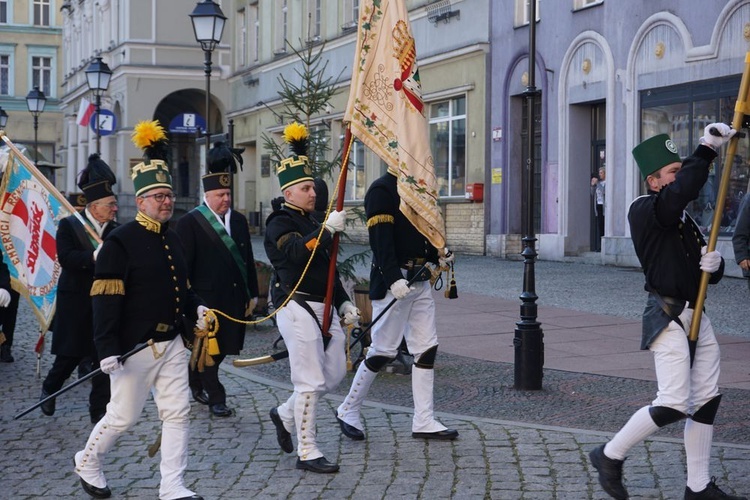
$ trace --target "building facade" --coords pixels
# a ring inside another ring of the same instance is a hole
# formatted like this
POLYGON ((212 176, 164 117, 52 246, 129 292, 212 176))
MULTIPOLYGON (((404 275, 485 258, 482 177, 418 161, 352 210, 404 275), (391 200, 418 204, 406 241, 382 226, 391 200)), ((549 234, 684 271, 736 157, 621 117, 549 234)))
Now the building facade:
MULTIPOLYGON (((326 62, 324 77, 330 77, 338 90, 324 110, 310 118, 310 128, 322 133, 317 140, 328 141, 332 158, 340 152, 345 126, 342 121, 348 96, 360 8, 359 0, 305 0, 292 2, 285 0, 233 0, 229 9, 224 1, 223 9, 232 21, 232 74, 229 79, 231 109, 227 115, 234 122, 234 143, 245 148, 245 169, 238 177, 237 204, 264 220, 270 211, 270 200, 281 194, 270 156, 264 145, 264 135, 280 143, 284 122, 279 77, 298 82, 302 64, 295 52, 311 50, 326 62)), ((430 124, 430 139, 446 220, 448 245, 457 251, 484 254, 485 236, 485 203, 466 200, 467 185, 477 185, 477 201, 483 184, 487 152, 486 125, 488 116, 489 4, 487 0, 420 1, 406 0, 418 58, 425 112, 430 124)), ((355 142, 349 156, 354 165, 350 170, 345 197, 347 210, 361 207, 367 186, 385 172, 385 166, 376 155, 355 142)), ((366 242, 366 232, 360 227, 347 230, 356 239, 366 242)), ((326 178, 331 194, 339 173, 338 169, 326 178)))
MULTIPOLYGON (((684 157, 694 150, 706 124, 717 121, 731 123, 746 55, 750 47, 750 1, 700 2, 581 0, 538 2, 537 15, 535 87, 541 91, 536 115, 535 218, 539 256, 543 259, 563 260, 572 256, 592 256, 591 250, 597 246, 590 179, 603 165, 606 169, 605 227, 597 260, 606 264, 638 266, 629 235, 627 212, 631 201, 644 192, 643 183, 630 151, 641 141, 659 133, 669 133, 684 157)), ((529 84, 529 0, 500 0, 492 2, 491 129, 499 132, 491 143, 486 175, 488 189, 487 254, 512 255, 520 251, 522 194, 521 173, 526 154, 526 91, 529 84)), ((732 258, 731 237, 740 198, 749 190, 748 137, 740 139, 732 167, 731 183, 721 224, 718 248, 726 258, 728 274, 741 275, 732 258)), ((724 158, 717 158, 707 185, 688 210, 707 235, 710 230, 724 158)))
POLYGON ((119 195, 121 218, 126 219, 134 214, 133 184, 130 178, 130 168, 141 161, 142 153, 131 142, 132 127, 140 121, 158 119, 168 132, 173 180, 178 197, 177 214, 195 206, 199 199, 199 178, 205 171, 205 127, 213 137, 226 134, 227 79, 230 69, 230 47, 226 30, 222 42, 212 53, 209 105, 206 107, 206 79, 203 50, 195 39, 189 15, 196 5, 182 0, 81 0, 67 2, 63 7, 63 35, 64 55, 61 88, 64 123, 61 149, 67 166, 64 184, 68 190, 76 190, 76 176, 86 165, 88 156, 96 151, 96 134, 90 123, 79 125, 77 117, 82 99, 95 100, 86 82, 85 70, 98 55, 113 72, 108 89, 101 98, 101 109, 111 113, 110 122, 100 129, 100 154, 118 176, 115 190, 119 195))
POLYGON ((59 151, 62 134, 62 115, 60 107, 62 73, 61 52, 62 17, 59 11, 60 5, 59 0, 0 0, 0 106, 9 116, 5 131, 8 137, 19 146, 25 146, 32 160, 39 160, 40 166, 53 165, 52 169, 41 168, 59 186, 63 174, 55 165, 60 162, 59 151), (47 99, 43 113, 38 116, 36 134, 39 156, 34 152, 35 129, 33 117, 28 110, 25 97, 37 85, 47 99))

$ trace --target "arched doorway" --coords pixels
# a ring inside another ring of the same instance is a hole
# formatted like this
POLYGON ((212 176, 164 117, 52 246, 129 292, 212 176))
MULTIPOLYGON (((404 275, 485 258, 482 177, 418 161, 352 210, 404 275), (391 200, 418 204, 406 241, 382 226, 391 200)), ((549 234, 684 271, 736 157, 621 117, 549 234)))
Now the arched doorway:
MULTIPOLYGON (((174 189, 178 196, 176 212, 188 210, 197 204, 200 191, 200 178, 203 174, 201 168, 203 156, 206 152, 203 148, 206 123, 205 102, 205 91, 197 89, 182 89, 169 94, 157 105, 154 116, 165 128, 169 139, 170 153, 169 163, 172 167, 174 189)), ((211 116, 207 123, 212 136, 223 134, 223 114, 221 106, 211 97, 211 116)))

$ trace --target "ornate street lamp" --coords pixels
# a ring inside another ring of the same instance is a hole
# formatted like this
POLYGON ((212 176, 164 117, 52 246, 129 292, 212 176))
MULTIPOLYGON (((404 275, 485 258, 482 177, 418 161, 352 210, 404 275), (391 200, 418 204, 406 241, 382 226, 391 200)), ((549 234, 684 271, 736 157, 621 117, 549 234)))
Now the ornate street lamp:
POLYGON ((0 129, 4 130, 6 127, 8 119, 8 115, 6 111, 1 107, 0 108, 0 129))
POLYGON ((38 149, 38 117, 44 110, 47 98, 37 85, 26 96, 27 107, 34 119, 34 138, 35 160, 35 165, 38 161, 39 152, 38 149))
POLYGON ((196 40, 200 43, 205 56, 204 63, 204 70, 206 77, 206 96, 205 100, 206 124, 206 141, 205 145, 206 149, 206 172, 208 169, 208 153, 210 145, 210 133, 209 129, 210 119, 210 94, 211 58, 212 52, 221 40, 226 19, 219 5, 213 1, 209 0, 205 0, 197 4, 190 16, 196 40))
POLYGON ((111 77, 112 71, 105 62, 103 62, 102 57, 96 57, 94 61, 88 66, 85 72, 89 89, 93 91, 95 98, 95 104, 96 116, 95 120, 96 126, 96 152, 100 154, 100 131, 99 126, 100 122, 99 118, 101 103, 101 96, 107 91, 111 77))
POLYGON ((523 94, 527 101, 527 159, 523 169, 523 193, 524 197, 522 225, 524 230, 522 255, 524 259, 524 276, 520 315, 521 319, 516 325, 514 341, 515 353, 514 376, 514 388, 522 390, 542 390, 544 351, 543 332, 537 318, 537 295, 535 289, 535 274, 534 267, 537 254, 535 248, 536 239, 534 226, 535 156, 535 99, 541 96, 541 90, 535 87, 536 18, 536 1, 532 0, 528 3, 530 12, 529 19, 529 53, 528 86, 523 94))

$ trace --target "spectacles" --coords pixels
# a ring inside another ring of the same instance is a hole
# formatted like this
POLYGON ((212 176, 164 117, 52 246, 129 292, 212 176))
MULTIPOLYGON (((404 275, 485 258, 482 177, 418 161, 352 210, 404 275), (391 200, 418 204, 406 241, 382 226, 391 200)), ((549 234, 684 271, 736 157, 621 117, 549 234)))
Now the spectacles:
POLYGON ((110 202, 108 203, 94 203, 94 205, 103 206, 110 207, 108 208, 113 208, 118 206, 118 202, 110 202))
POLYGON ((176 199, 176 195, 173 193, 155 193, 157 194, 143 195, 142 194, 141 198, 146 198, 153 197, 156 202, 159 203, 163 203, 167 197, 170 201, 174 201, 176 199))

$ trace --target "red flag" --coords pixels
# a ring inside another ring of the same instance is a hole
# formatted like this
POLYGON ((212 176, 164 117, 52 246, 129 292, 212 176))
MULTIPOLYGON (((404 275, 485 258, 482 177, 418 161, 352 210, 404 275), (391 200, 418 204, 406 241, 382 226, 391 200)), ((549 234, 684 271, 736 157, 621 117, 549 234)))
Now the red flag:
POLYGON ((79 126, 87 127, 93 114, 94 114, 96 109, 94 104, 93 104, 85 98, 82 98, 80 103, 79 108, 77 115, 77 122, 79 126))

